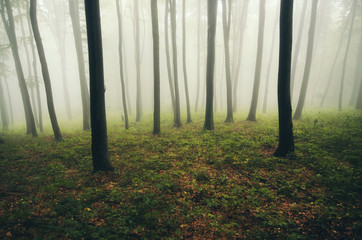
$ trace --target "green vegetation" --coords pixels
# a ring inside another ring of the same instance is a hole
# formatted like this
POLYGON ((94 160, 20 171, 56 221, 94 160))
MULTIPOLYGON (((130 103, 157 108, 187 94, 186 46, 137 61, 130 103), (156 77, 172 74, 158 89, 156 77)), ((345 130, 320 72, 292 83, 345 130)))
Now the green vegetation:
MULTIPOLYGON (((152 135, 152 120, 150 116, 140 123, 132 123, 128 131, 124 130, 120 122, 112 121, 109 125, 109 150, 112 164, 117 170, 112 173, 92 173, 90 133, 72 129, 64 132, 64 142, 56 143, 50 132, 35 138, 11 131, 0 137, 6 142, 0 146, 0 239, 229 239, 361 239, 362 225, 361 195, 362 117, 362 112, 307 112, 302 119, 294 123, 296 154, 283 159, 271 156, 277 145, 278 124, 276 115, 258 117, 258 123, 239 121, 233 124, 222 123, 224 116, 216 115, 214 132, 202 131, 203 115, 195 115, 193 124, 184 124, 181 129, 172 128, 171 116, 162 116, 161 137, 152 135)), ((234 119, 245 119, 239 115, 234 119)))

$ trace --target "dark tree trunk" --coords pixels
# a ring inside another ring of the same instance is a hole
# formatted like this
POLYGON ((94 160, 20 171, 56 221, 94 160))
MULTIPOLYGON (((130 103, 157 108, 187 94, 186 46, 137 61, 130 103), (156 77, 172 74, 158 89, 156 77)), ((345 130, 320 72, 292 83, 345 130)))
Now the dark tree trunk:
POLYGON ((342 109, 343 92, 344 88, 345 77, 347 60, 350 47, 351 37, 352 39, 353 28, 355 17, 357 5, 357 0, 354 0, 351 7, 351 11, 352 13, 350 27, 347 43, 347 45, 344 57, 343 64, 342 77, 341 75, 340 88, 339 97, 338 110, 341 111, 342 109))
POLYGON ((122 21, 120 4, 118 0, 116 0, 117 12, 118 19, 119 33, 119 56, 120 74, 122 90, 122 100, 124 113, 125 121, 125 129, 129 129, 129 124, 127 107, 126 96, 126 91, 124 75, 123 68, 123 53, 122 44, 123 46, 122 39, 122 34, 123 36, 122 29, 122 21))
POLYGON ((159 34, 158 17, 157 0, 152 0, 151 3, 152 26, 153 44, 153 53, 154 75, 154 123, 153 134, 157 134, 157 135, 161 133, 160 124, 160 68, 159 45, 159 34))
POLYGON ((293 0, 282 0, 280 7, 280 35, 279 58, 278 88, 278 105, 279 127, 279 145, 277 149, 274 154, 277 157, 281 156, 285 156, 289 153, 294 152, 293 126, 292 119, 292 112, 290 92, 290 81, 291 65, 293 25, 293 0))
POLYGON ((264 36, 265 14, 265 1, 267 0, 260 0, 259 5, 259 22, 258 37, 258 41, 257 54, 255 70, 254 78, 254 82, 251 105, 248 116, 246 120, 251 121, 256 121, 256 112, 258 100, 259 92, 260 81, 262 62, 264 36))
POLYGON ((246 21, 248 11, 248 7, 250 2, 250 0, 245 0, 244 3, 243 7, 241 20, 240 25, 240 30, 239 43, 238 50, 239 48, 237 60, 236 67, 233 77, 234 81, 233 92, 233 111, 236 112, 237 108, 238 100, 237 102, 238 93, 238 89, 239 77, 242 59, 242 53, 244 38, 244 36, 246 21))
POLYGON ((9 130, 8 129, 9 121, 8 116, 8 112, 5 100, 4 94, 3 87, 2 83, 4 79, 1 79, 0 77, 0 112, 3 129, 5 131, 9 130))
POLYGON ((299 120, 301 116, 305 101, 306 94, 309 78, 311 68, 313 51, 314 45, 314 39, 316 22, 317 10, 318 0, 314 0, 312 5, 312 9, 311 18, 308 36, 307 54, 306 59, 304 72, 303 76, 303 80, 301 88, 298 102, 296 110, 293 117, 294 120, 299 120))
POLYGON ((142 103, 141 82, 141 68, 140 70, 141 64, 140 47, 140 43, 139 18, 139 13, 138 0, 134 0, 134 11, 135 31, 135 47, 136 67, 137 88, 136 105, 136 120, 138 123, 141 119, 142 115, 142 103))
POLYGON ((167 69, 169 86, 171 95, 172 104, 174 116, 174 122, 176 122, 175 119, 176 121, 175 99, 175 95, 173 82, 174 82, 172 75, 171 65, 170 61, 169 42, 169 37, 168 28, 169 28, 168 24, 169 6, 169 0, 165 0, 165 20, 164 18, 165 26, 165 39, 166 57, 167 69))
POLYGON ((208 16, 208 29, 207 52, 207 56, 206 79, 206 108, 205 117, 204 130, 214 130, 213 109, 213 103, 214 81, 214 76, 215 54, 215 41, 217 18, 217 8, 218 0, 210 0, 207 2, 208 16))
POLYGON ((198 106, 200 91, 200 84, 201 80, 200 73, 200 63, 201 65, 200 57, 201 53, 200 52, 201 36, 200 38, 201 24, 201 1, 198 1, 198 12, 197 35, 198 33, 197 42, 197 82, 196 97, 195 108, 195 112, 199 111, 198 110, 198 106))
POLYGON ((47 100, 48 110, 52 126, 55 138, 58 142, 63 140, 62 137, 57 120, 56 114, 55 112, 53 100, 51 83, 47 64, 44 50, 39 30, 38 25, 37 18, 36 13, 37 15, 37 0, 30 0, 30 18, 33 30, 33 33, 37 47, 38 51, 39 59, 40 59, 46 94, 47 100))
POLYGON ((223 29, 224 41, 225 63, 226 84, 227 94, 227 116, 225 122, 233 122, 233 117, 232 96, 232 83, 231 79, 230 60, 229 38, 230 34, 231 20, 231 0, 228 0, 228 3, 226 3, 226 0, 222 0, 222 9, 223 29))
POLYGON ((174 77, 175 97, 175 127, 180 127, 182 126, 181 122, 180 105, 179 91, 178 78, 177 54, 176 33, 176 0, 170 0, 171 2, 171 22, 172 40, 173 60, 174 77))
POLYGON ((78 70, 80 83, 81 97, 82 101, 83 125, 83 130, 90 130, 90 122, 89 118, 90 112, 89 99, 89 95, 86 76, 84 60, 83 46, 80 26, 79 11, 79 4, 78 0, 69 0, 69 8, 74 38, 78 64, 78 70))
POLYGON ((182 16, 182 34, 183 44, 182 42, 183 50, 183 71, 184 77, 185 93, 186 97, 187 115, 187 119, 186 123, 190 123, 192 122, 191 115, 190 103, 188 85, 187 73, 186 60, 186 32, 185 19, 186 11, 185 6, 186 0, 181 0, 183 1, 182 4, 183 9, 182 16))
POLYGON ((295 79, 296 69, 298 60, 302 39, 303 28, 305 20, 306 12, 308 1, 306 0, 303 3, 301 16, 299 24, 298 30, 295 47, 292 54, 293 58, 292 63, 291 85, 291 97, 293 94, 295 79))
POLYGON ((27 89, 24 75, 19 55, 16 35, 15 31, 14 20, 12 9, 10 4, 10 0, 0 0, 1 10, 1 15, 3 22, 10 44, 12 51, 16 69, 18 79, 22 98, 25 115, 27 128, 27 134, 31 134, 35 137, 37 136, 37 132, 35 124, 34 117, 31 105, 30 100, 29 94, 27 89), (8 19, 6 19, 5 12, 6 7, 6 11, 8 19))
POLYGON ((85 7, 87 28, 88 44, 89 60, 90 82, 90 96, 91 118, 92 144, 93 172, 102 171, 113 171, 114 169, 109 160, 107 134, 107 129, 105 105, 105 90, 104 81, 103 58, 101 28, 99 5, 99 0, 85 0, 85 7))

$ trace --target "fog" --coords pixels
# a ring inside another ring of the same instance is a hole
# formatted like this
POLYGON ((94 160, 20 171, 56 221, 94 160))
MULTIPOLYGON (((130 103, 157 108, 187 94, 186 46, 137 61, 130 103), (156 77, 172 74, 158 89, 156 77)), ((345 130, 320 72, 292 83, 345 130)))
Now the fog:
MULTIPOLYGON (((39 0, 37 18, 48 64, 57 116, 60 121, 65 121, 81 119, 82 115, 81 95, 77 59, 69 10, 68 1, 52 0, 39 0), (67 113, 67 99, 69 97, 71 117, 67 113), (64 95, 66 87, 70 96, 64 95), (66 62, 62 68, 62 56, 66 62)), ((338 100, 343 69, 343 62, 347 45, 350 26, 352 0, 320 0, 318 6, 313 58, 305 105, 305 109, 318 108, 328 84, 331 81, 323 107, 333 109, 338 109, 338 100), (342 44, 336 63, 332 68, 340 44, 342 44)), ((123 25, 124 71, 130 106, 130 121, 135 121, 136 103, 135 21, 139 21, 140 31, 141 65, 141 86, 143 114, 151 113, 153 109, 153 50, 150 1, 139 0, 139 19, 134 18, 134 0, 121 0, 123 25)), ((186 4, 186 48, 188 81, 191 106, 191 114, 195 112, 198 84, 198 51, 200 51, 200 95, 197 111, 204 111, 205 104, 207 21, 206 1, 201 1, 200 31, 198 27, 199 1, 188 0, 186 4), (200 47, 197 41, 200 33, 200 47)), ((100 0, 102 31, 107 114, 118 117, 122 116, 122 105, 118 47, 118 26, 115 0, 100 0)), ((275 24, 278 23, 280 0, 267 0, 266 7, 264 45, 257 115, 262 113, 266 81, 269 77, 267 101, 267 112, 277 112, 277 94, 279 31, 275 24), (273 45, 273 32, 276 37, 273 45), (271 70, 268 75, 268 64, 271 70)), ((237 93, 237 112, 247 112, 250 106, 252 95, 258 36, 259 12, 259 1, 250 1, 245 18, 245 28, 242 35, 241 63, 237 93)), ((350 105, 354 106, 362 72, 361 67, 361 48, 362 20, 361 0, 357 3, 349 50, 346 63, 343 97, 343 110, 350 105)), ((7 34, 1 21, 0 34, 1 50, 0 54, 1 74, 1 83, 4 89, 3 95, 7 106, 11 103, 15 123, 24 123, 24 113, 18 80, 7 34), (5 89, 8 84, 10 97, 5 89)), ((226 92, 222 14, 222 6, 219 0, 216 38, 215 87, 215 111, 226 114, 226 92)), ((172 103, 168 80, 165 47, 165 1, 158 1, 158 12, 160 47, 161 87, 161 112, 172 115, 172 103)), ((16 4, 23 1, 12 1, 16 33, 22 66, 29 90, 34 84, 30 82, 32 71, 27 63, 25 44, 29 46, 32 35, 27 26, 26 14, 28 7, 22 4, 19 15, 16 4), (26 37, 22 34, 20 21, 24 23, 26 37)), ((311 16, 311 1, 308 1, 305 19, 302 30, 301 45, 296 66, 295 82, 292 97, 293 112, 296 107, 303 76, 307 49, 309 24, 311 16)), ((244 0, 234 0, 232 4, 230 35, 230 58, 232 81, 235 73, 239 48, 242 12, 244 0)), ((186 104, 182 63, 182 1, 177 1, 176 12, 177 29, 178 71, 182 122, 186 120, 186 104)), ((293 52, 297 38, 304 0, 295 0, 294 6, 293 52)), ((80 0, 79 10, 86 69, 88 79, 88 62, 84 5, 80 0)), ((44 85, 41 76, 40 64, 38 62, 38 70, 44 122, 49 126, 44 85)), ((171 55, 171 25, 169 20, 169 41, 171 55)))

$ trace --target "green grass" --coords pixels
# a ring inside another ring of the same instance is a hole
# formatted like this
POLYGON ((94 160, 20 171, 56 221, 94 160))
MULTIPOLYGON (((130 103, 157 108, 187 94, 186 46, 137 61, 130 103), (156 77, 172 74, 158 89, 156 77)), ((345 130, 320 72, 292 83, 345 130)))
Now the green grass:
MULTIPOLYGON (((108 126, 109 136, 109 153, 116 172, 106 174, 102 173, 92 174, 91 143, 90 132, 75 130, 75 126, 63 127, 64 142, 56 143, 50 132, 44 133, 37 138, 26 136, 19 130, 13 130, 1 136, 5 143, 0 146, 0 239, 246 239, 360 239, 362 232, 361 188, 362 124, 362 113, 353 111, 339 112, 325 111, 305 113, 302 120, 294 123, 294 130, 296 153, 286 158, 276 158, 271 156, 278 143, 278 124, 276 115, 260 115, 257 122, 238 121, 232 124, 223 123, 224 115, 215 115, 215 132, 203 132, 203 114, 194 115, 194 124, 184 124, 181 129, 173 128, 170 116, 162 116, 162 136, 152 136, 152 116, 145 116, 141 123, 131 123, 131 130, 124 130, 123 123, 111 119, 108 126)), ((244 115, 237 115, 234 119, 244 119, 244 115)))

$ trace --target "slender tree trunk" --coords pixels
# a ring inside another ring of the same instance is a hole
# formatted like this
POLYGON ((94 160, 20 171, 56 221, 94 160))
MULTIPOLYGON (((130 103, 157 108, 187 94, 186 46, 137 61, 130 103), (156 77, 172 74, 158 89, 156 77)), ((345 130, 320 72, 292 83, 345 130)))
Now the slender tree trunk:
POLYGON ((259 92, 261 70, 262 64, 263 46, 264 36, 265 14, 265 4, 266 0, 260 0, 259 7, 259 20, 258 39, 258 43, 257 56, 255 69, 254 80, 253 92, 252 96, 252 100, 248 116, 246 120, 251 121, 256 121, 256 112, 258 100, 259 92))
POLYGON ((134 0, 134 8, 135 28, 135 47, 136 67, 137 87, 136 108, 136 122, 138 122, 141 120, 142 112, 142 103, 141 82, 141 71, 140 67, 141 63, 140 48, 140 41, 139 20, 139 11, 138 0, 134 0))
POLYGON ((207 2, 208 16, 208 35, 207 52, 206 87, 206 108, 205 117, 204 130, 214 130, 213 109, 213 103, 214 81, 214 76, 215 54, 215 41, 217 18, 217 8, 218 0, 210 0, 207 2))
POLYGON ((10 0, 0 0, 1 10, 1 15, 3 22, 10 44, 12 51, 18 78, 23 104, 26 121, 27 129, 27 134, 32 134, 33 138, 37 136, 37 132, 35 124, 34 117, 31 105, 30 100, 29 94, 27 89, 24 75, 19 55, 16 35, 15 30, 13 14, 12 9, 10 4, 10 0), (6 19, 5 14, 5 6, 6 10, 8 19, 6 19))
POLYGON ((350 47, 351 37, 352 39, 353 28, 355 17, 357 5, 357 0, 354 0, 352 4, 351 9, 352 14, 351 19, 349 34, 347 42, 347 45, 344 57, 341 80, 340 85, 339 99, 338 108, 339 111, 342 111, 342 106, 343 94, 345 78, 346 68, 347 60, 350 47))
POLYGON ((306 59, 305 67, 303 76, 303 80, 301 88, 298 102, 296 110, 293 117, 294 120, 299 120, 301 116, 305 101, 306 94, 309 78, 311 68, 313 51, 314 45, 314 40, 316 22, 317 10, 318 0, 314 0, 312 5, 312 9, 311 18, 308 36, 307 54, 306 59))
POLYGON ((89 99, 89 95, 86 76, 85 66, 84 59, 83 46, 81 32, 80 28, 79 9, 79 4, 78 0, 69 0, 69 8, 73 31, 74 38, 76 51, 77 54, 78 70, 79 77, 82 103, 83 123, 83 130, 90 130, 90 122, 89 117, 90 113, 89 99))
POLYGON ((30 0, 30 18, 33 30, 33 33, 37 47, 38 51, 39 58, 41 63, 42 71, 47 99, 48 110, 52 126, 55 138, 58 142, 63 140, 58 124, 54 106, 53 100, 51 83, 47 64, 44 49, 41 38, 38 26, 37 17, 37 0, 30 0))
POLYGON ((189 95, 188 84, 186 60, 186 28, 185 19, 186 11, 185 6, 186 0, 182 0, 183 11, 182 16, 182 32, 183 44, 182 42, 183 50, 183 71, 184 77, 185 93, 186 97, 187 115, 187 119, 186 123, 190 123, 192 122, 191 115, 190 102, 189 95))
POLYGON ((13 109, 12 104, 11 97, 7 81, 8 80, 4 79, 5 84, 8 98, 8 101, 10 113, 11 120, 12 126, 14 123, 13 109))
POLYGON ((7 131, 8 129, 9 121, 8 116, 8 112, 5 100, 3 88, 2 81, 3 83, 3 79, 0 78, 0 106, 1 120, 3 128, 3 131, 7 131))
POLYGON ((107 134, 106 112, 105 107, 105 92, 104 79, 103 58, 100 15, 99 4, 99 0, 85 0, 85 7, 87 28, 89 61, 90 81, 90 96, 91 118, 92 142, 93 172, 102 171, 113 171, 114 169, 109 160, 107 134))
POLYGON ((300 19, 297 36, 296 41, 295 48, 292 54, 293 58, 292 62, 292 66, 291 85, 291 96, 293 95, 295 79, 296 70, 298 59, 299 54, 301 46, 303 29, 304 25, 308 0, 304 0, 302 8, 301 18, 300 19))
POLYGON ((175 95, 173 81, 171 66, 170 60, 169 43, 169 37, 168 28, 169 28, 168 24, 169 6, 169 0, 165 0, 165 20, 164 18, 165 26, 165 39, 166 57, 167 69, 169 86, 171 95, 172 104, 174 116, 174 124, 176 121, 176 112, 175 107, 176 109, 175 100, 175 95))
POLYGON ((267 108, 267 104, 269 89, 270 74, 271 68, 272 63, 274 54, 276 34, 277 30, 278 22, 278 17, 276 17, 274 26, 273 31, 272 39, 271 50, 269 58, 269 60, 266 77, 266 81, 264 94, 263 109, 263 113, 266 113, 267 108))
POLYGON ((250 0, 245 0, 243 6, 242 15, 240 24, 240 28, 239 43, 238 50, 239 48, 237 62, 233 78, 234 79, 233 94, 233 111, 236 112, 237 108, 238 100, 237 102, 238 92, 238 87, 240 71, 242 59, 242 53, 244 38, 244 36, 246 21, 248 11, 248 7, 250 2, 250 0))
POLYGON ((225 62, 225 70, 226 78, 227 100, 227 116, 225 122, 233 122, 233 116, 232 97, 232 85, 231 78, 230 59, 229 38, 230 34, 231 20, 231 0, 228 0, 228 3, 226 3, 226 0, 222 0, 222 8, 223 30, 224 40, 225 62))
MULTIPOLYGON (((124 55, 126 55, 125 46, 126 44, 122 44, 123 56, 124 71, 125 83, 126 95, 127 109, 129 113, 129 115, 132 115, 132 112, 131 101, 128 88, 129 84, 128 79, 129 79, 128 74, 127 59, 126 61, 127 57, 124 55)), ((122 34, 122 42, 124 43, 124 37, 122 34)))
POLYGON ((171 2, 171 22, 172 40, 173 60, 174 77, 175 95, 175 113, 175 126, 179 128, 180 127, 182 126, 181 122, 180 105, 179 88, 178 81, 178 75, 177 54, 176 33, 176 0, 170 0, 171 2))
POLYGON ((124 75, 123 70, 123 53, 122 44, 123 46, 122 39, 122 34, 123 36, 122 29, 123 28, 122 23, 121 10, 119 0, 116 0, 117 12, 118 19, 119 33, 119 56, 120 74, 122 90, 122 99, 124 112, 125 122, 125 129, 129 129, 129 124, 127 107, 126 98, 126 91, 124 75))
POLYGON ((160 68, 159 45, 159 34, 158 17, 157 0, 152 0, 151 3, 152 26, 153 44, 153 54, 154 76, 154 123, 153 134, 159 134, 161 133, 160 122, 160 68))
POLYGON ((356 105, 356 109, 361 110, 362 110, 362 75, 361 78, 359 88, 357 99, 356 105))
POLYGON ((201 1, 198 1, 198 12, 197 33, 198 34, 197 41, 197 82, 196 97, 195 108, 195 112, 199 111, 198 110, 198 106, 200 91, 200 84, 201 80, 200 73, 200 63, 201 65, 200 57, 201 53, 200 52, 201 39, 200 35, 201 27, 201 1))
POLYGON ((293 26, 293 0, 282 0, 280 7, 280 35, 279 58, 278 88, 278 105, 279 127, 279 144, 277 149, 274 154, 276 156, 285 156, 289 153, 294 152, 293 126, 292 119, 292 112, 290 90, 290 78, 291 66, 293 26))

